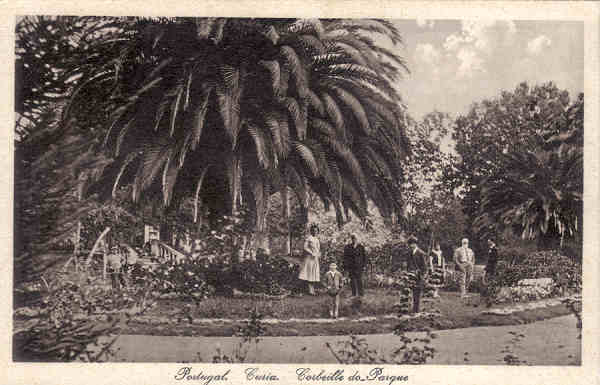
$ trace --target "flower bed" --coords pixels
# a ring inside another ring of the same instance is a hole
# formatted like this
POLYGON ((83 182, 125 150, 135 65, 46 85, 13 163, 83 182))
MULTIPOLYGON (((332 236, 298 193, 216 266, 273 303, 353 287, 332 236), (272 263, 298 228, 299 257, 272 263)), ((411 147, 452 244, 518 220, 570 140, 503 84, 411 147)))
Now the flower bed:
POLYGON ((523 260, 517 263, 509 263, 505 260, 500 261, 497 268, 496 275, 481 286, 480 291, 481 295, 486 298, 489 307, 494 303, 511 302, 519 302, 551 298, 581 292, 582 278, 581 264, 576 262, 571 258, 562 255, 556 251, 540 251, 531 254, 523 260))

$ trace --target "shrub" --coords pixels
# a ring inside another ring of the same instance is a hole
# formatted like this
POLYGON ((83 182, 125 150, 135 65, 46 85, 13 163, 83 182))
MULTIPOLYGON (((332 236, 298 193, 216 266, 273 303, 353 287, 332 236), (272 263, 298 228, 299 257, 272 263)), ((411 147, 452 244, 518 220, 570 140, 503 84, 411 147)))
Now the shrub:
POLYGON ((580 264, 556 251, 551 250, 534 252, 525 258, 517 258, 499 261, 495 276, 488 280, 487 284, 481 287, 480 294, 485 297, 489 307, 492 303, 498 302, 501 290, 505 287, 517 288, 519 280, 531 278, 552 278, 553 283, 549 290, 539 288, 530 292, 515 290, 512 296, 513 301, 536 299, 561 295, 571 292, 580 292, 582 283, 582 268, 580 264), (520 262, 510 263, 517 260, 520 262))
POLYGON ((135 301, 126 296, 115 296, 110 290, 90 280, 82 280, 81 285, 67 279, 59 274, 53 283, 44 281, 44 285, 27 285, 19 290, 37 291, 39 300, 17 309, 14 314, 15 326, 13 333, 13 360, 18 361, 55 362, 82 361, 93 362, 104 361, 114 354, 112 347, 116 337, 107 342, 99 343, 100 336, 113 336, 119 333, 118 320, 113 314, 132 306, 135 301), (104 323, 90 318, 92 314, 96 316, 104 316, 104 323))
POLYGON ((186 300, 191 300, 199 303, 202 299, 214 294, 231 296, 234 289, 249 293, 273 295, 280 295, 299 290, 300 284, 298 277, 299 267, 280 257, 262 255, 258 254, 257 260, 245 260, 239 263, 230 263, 226 260, 219 260, 212 262, 207 259, 197 260, 190 259, 177 263, 164 263, 152 270, 144 271, 137 274, 146 275, 155 282, 156 289, 161 293, 174 293, 186 300))
POLYGON ((326 342, 327 347, 339 363, 344 364, 373 364, 378 363, 399 365, 400 364, 424 364, 434 357, 436 350, 429 344, 438 336, 429 330, 425 330, 425 335, 421 337, 408 337, 404 331, 399 330, 394 333, 400 337, 400 345, 393 350, 391 353, 385 354, 369 347, 366 339, 351 335, 349 340, 339 341, 334 345, 326 342))

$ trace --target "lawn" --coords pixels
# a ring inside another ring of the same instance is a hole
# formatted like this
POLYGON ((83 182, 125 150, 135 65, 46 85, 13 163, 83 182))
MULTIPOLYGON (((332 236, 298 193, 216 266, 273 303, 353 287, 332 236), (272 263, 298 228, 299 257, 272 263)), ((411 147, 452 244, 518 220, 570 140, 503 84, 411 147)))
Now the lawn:
POLYGON ((265 325, 267 336, 338 335, 388 333, 400 324, 407 331, 428 328, 441 330, 479 326, 514 325, 570 314, 569 310, 563 305, 553 306, 504 315, 481 314, 485 305, 480 305, 478 295, 474 294, 468 301, 461 300, 456 292, 440 292, 440 299, 425 299, 422 306, 424 312, 440 312, 438 317, 398 321, 398 318, 383 317, 394 313, 394 305, 398 300, 398 295, 394 290, 369 289, 360 303, 350 297, 348 292, 343 298, 340 309, 340 319, 331 323, 306 322, 301 319, 327 318, 327 303, 329 299, 326 295, 316 296, 289 297, 279 300, 215 297, 203 301, 198 308, 193 307, 191 313, 192 318, 216 318, 238 320, 231 322, 218 321, 213 323, 191 323, 181 314, 188 304, 179 300, 160 300, 155 308, 151 310, 146 318, 167 319, 169 323, 154 323, 130 321, 124 328, 124 334, 204 336, 232 336, 248 316, 250 308, 254 308, 266 318, 275 318, 291 321, 286 323, 265 325), (373 317, 366 322, 355 322, 358 317, 373 317))
MULTIPOLYGON (((565 305, 552 306, 505 315, 481 314, 486 305, 480 303, 479 294, 472 294, 471 299, 467 301, 460 299, 457 292, 441 292, 438 299, 424 298, 421 311, 428 312, 438 312, 438 316, 428 319, 400 320, 389 315, 396 315, 395 305, 400 299, 397 289, 371 288, 366 290, 365 296, 359 301, 351 297, 348 289, 343 292, 340 310, 341 319, 331 323, 319 323, 302 321, 307 319, 328 318, 328 304, 331 298, 325 294, 314 296, 303 295, 280 298, 245 298, 217 296, 202 300, 198 305, 175 298, 157 300, 156 306, 147 311, 142 317, 135 317, 127 322, 123 316, 122 333, 129 334, 207 336, 232 336, 249 316, 250 309, 254 309, 266 319, 289 320, 284 323, 270 323, 265 326, 267 335, 273 336, 336 335, 388 333, 401 323, 405 330, 421 330, 426 327, 439 330, 480 326, 511 325, 522 324, 544 319, 570 314, 565 305), (190 316, 193 320, 202 319, 228 319, 234 321, 205 323, 199 322, 190 322, 190 316), (367 322, 356 322, 357 318, 372 317, 367 322)), ((15 321, 15 327, 27 320, 17 317, 15 321)), ((17 308, 20 301, 15 297, 15 305, 17 308)))

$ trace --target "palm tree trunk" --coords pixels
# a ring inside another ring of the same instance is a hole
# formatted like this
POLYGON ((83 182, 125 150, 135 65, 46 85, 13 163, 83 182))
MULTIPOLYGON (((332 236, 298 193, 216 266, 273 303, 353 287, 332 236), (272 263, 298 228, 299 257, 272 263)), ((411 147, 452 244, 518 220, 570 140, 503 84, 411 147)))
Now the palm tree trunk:
POLYGON ((288 189, 285 183, 281 189, 282 210, 282 214, 285 222, 286 230, 285 238, 284 253, 287 255, 291 255, 291 242, 290 219, 290 206, 288 189))
MULTIPOLYGON (((239 204, 241 201, 240 192, 241 194, 241 159, 237 154, 233 153, 230 156, 227 162, 227 172, 231 205, 231 210, 230 214, 235 218, 238 214, 239 204)), ((235 263, 240 261, 240 248, 243 248, 242 241, 233 233, 230 240, 232 247, 231 260, 235 263)))
POLYGON ((231 214, 235 214, 238 209, 238 203, 240 200, 241 172, 241 164, 239 156, 236 154, 232 154, 229 158, 227 164, 227 171, 231 203, 231 214))
POLYGON ((208 167, 204 167, 197 182, 195 193, 194 208, 194 223, 199 223, 198 218, 200 213, 199 210, 201 209, 202 205, 202 201, 200 195, 201 187, 202 189, 203 180, 205 176, 208 169, 208 167))
POLYGON ((263 176, 257 176, 253 181, 252 189, 255 201, 255 231, 256 247, 262 249, 266 254, 270 254, 267 220, 268 211, 270 206, 269 202, 270 192, 270 187, 263 176))
POLYGON ((80 219, 77 223, 76 237, 75 241, 74 250, 74 259, 75 269, 77 273, 79 269, 78 266, 78 258, 80 250, 81 234, 81 229, 82 225, 80 219))

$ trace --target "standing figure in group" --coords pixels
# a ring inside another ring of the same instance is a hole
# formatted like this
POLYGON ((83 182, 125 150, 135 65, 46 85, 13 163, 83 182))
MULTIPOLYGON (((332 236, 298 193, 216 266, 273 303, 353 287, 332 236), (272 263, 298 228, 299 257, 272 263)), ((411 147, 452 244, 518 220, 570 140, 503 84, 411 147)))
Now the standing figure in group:
POLYGON ((493 239, 488 239, 488 257, 486 266, 485 271, 485 277, 486 281, 493 278, 496 274, 496 269, 498 258, 498 251, 495 243, 493 239))
POLYGON ((304 253, 305 257, 300 269, 299 278, 301 280, 307 281, 308 289, 308 293, 311 295, 315 295, 315 290, 314 285, 320 281, 319 259, 321 258, 320 242, 317 236, 318 234, 318 226, 314 223, 310 228, 310 234, 306 239, 304 245, 304 253))
POLYGON ((121 285, 123 281, 122 272, 122 264, 120 250, 119 246, 115 244, 110 250, 110 251, 106 257, 107 267, 108 272, 110 276, 112 289, 118 291, 121 289, 121 285))
POLYGON ((428 278, 429 270, 429 258, 426 253, 419 248, 417 244, 418 241, 416 237, 409 237, 409 244, 411 251, 407 259, 408 272, 413 276, 413 281, 411 286, 413 299, 413 306, 412 313, 419 313, 421 294, 423 293, 428 278))
POLYGON ((340 294, 343 287, 343 277, 341 273, 337 270, 337 264, 332 262, 329 266, 329 270, 326 275, 326 284, 328 293, 332 299, 331 305, 329 313, 331 318, 338 318, 339 312, 340 294))
POLYGON ((461 247, 457 248, 454 253, 454 260, 457 268, 457 272, 459 276, 461 297, 467 297, 467 289, 471 283, 472 279, 474 264, 474 255, 473 251, 469 247, 469 242, 467 238, 463 238, 461 243, 461 247))
POLYGON ((439 289, 443 284, 445 277, 445 263, 439 243, 436 242, 434 247, 431 252, 430 258, 430 262, 431 278, 430 282, 434 288, 433 297, 435 298, 439 298, 439 289))
POLYGON ((343 259, 344 268, 349 274, 352 292, 352 296, 358 296, 362 297, 364 294, 362 279, 363 272, 367 265, 367 261, 365 248, 359 243, 357 243, 356 235, 352 234, 350 236, 349 242, 344 249, 344 261, 343 259))

